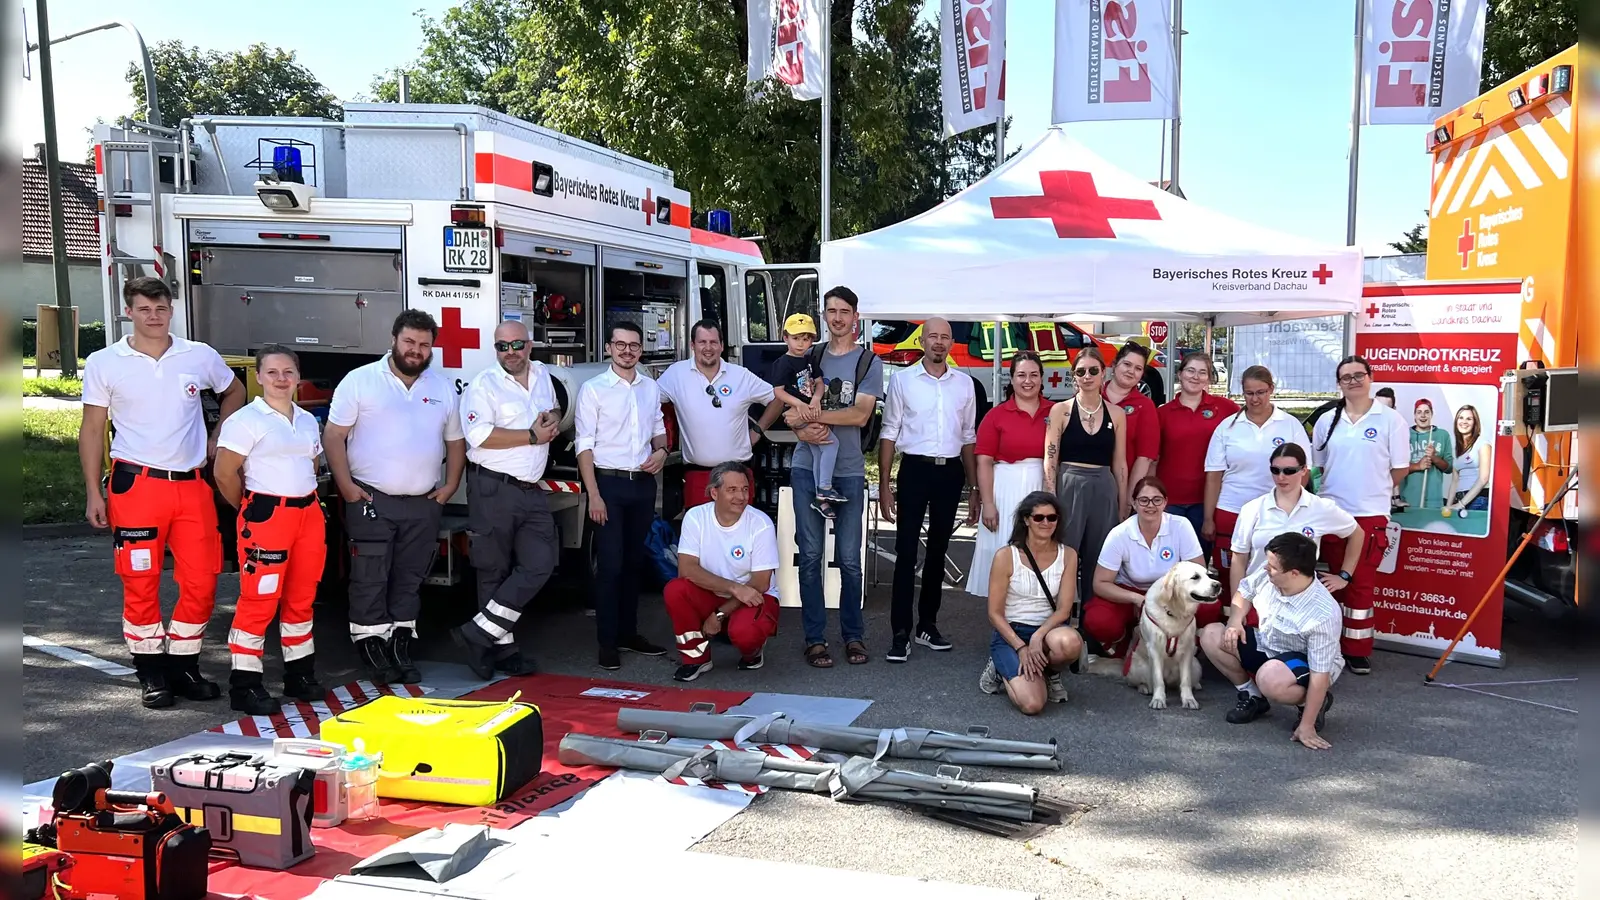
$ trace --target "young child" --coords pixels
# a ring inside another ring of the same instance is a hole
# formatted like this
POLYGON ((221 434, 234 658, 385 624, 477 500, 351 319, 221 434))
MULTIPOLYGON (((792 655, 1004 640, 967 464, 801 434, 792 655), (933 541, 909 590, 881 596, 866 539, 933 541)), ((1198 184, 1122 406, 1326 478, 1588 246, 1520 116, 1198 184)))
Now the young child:
MULTIPOLYGON (((814 320, 808 315, 796 313, 785 320, 782 334, 789 351, 773 363, 768 379, 778 399, 788 406, 801 411, 812 421, 821 413, 823 396, 826 392, 826 381, 818 365, 811 363, 809 352, 818 335, 814 320)), ((831 434, 823 444, 800 444, 799 448, 809 448, 816 489, 812 505, 825 518, 834 519, 837 515, 834 505, 847 502, 847 498, 833 490, 832 479, 838 452, 838 444, 831 434)))

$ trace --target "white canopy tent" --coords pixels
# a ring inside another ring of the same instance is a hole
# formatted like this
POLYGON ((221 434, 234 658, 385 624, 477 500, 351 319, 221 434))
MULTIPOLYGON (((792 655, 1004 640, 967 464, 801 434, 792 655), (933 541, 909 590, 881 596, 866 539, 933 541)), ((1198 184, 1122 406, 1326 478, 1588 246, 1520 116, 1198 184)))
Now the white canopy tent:
POLYGON ((1361 300, 1362 258, 1358 248, 1324 246, 1235 220, 1165 192, 1108 164, 1066 135, 1059 126, 982 180, 927 213, 879 230, 824 244, 821 253, 821 285, 846 284, 857 292, 863 319, 1047 320, 1102 321, 1133 320, 1195 321, 1221 326, 1357 312, 1361 300))

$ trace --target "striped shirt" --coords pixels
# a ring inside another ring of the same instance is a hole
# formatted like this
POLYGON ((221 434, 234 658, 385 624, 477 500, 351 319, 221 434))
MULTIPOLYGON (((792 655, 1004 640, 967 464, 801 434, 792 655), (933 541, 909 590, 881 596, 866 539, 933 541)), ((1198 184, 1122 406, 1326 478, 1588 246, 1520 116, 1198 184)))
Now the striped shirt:
POLYGON ((1270 580, 1264 568, 1240 583, 1239 591, 1257 610, 1260 622, 1256 632, 1256 646, 1269 655, 1297 652, 1306 654, 1311 672, 1328 674, 1331 682, 1336 681, 1344 666, 1344 659, 1340 647, 1343 619, 1341 608, 1321 582, 1313 578, 1309 587, 1297 594, 1284 596, 1270 580))

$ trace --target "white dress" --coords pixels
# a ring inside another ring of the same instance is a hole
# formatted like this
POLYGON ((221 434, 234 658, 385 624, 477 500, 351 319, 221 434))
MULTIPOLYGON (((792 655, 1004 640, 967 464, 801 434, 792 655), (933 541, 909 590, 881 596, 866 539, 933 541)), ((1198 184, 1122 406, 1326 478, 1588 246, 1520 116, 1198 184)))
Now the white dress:
POLYGON ((967 592, 982 597, 988 597, 988 582, 994 556, 1007 543, 1017 507, 1029 493, 1043 489, 1043 458, 1032 458, 1012 463, 996 462, 994 466, 994 480, 993 491, 998 513, 998 531, 990 531, 980 522, 977 529, 976 543, 966 588, 967 592))

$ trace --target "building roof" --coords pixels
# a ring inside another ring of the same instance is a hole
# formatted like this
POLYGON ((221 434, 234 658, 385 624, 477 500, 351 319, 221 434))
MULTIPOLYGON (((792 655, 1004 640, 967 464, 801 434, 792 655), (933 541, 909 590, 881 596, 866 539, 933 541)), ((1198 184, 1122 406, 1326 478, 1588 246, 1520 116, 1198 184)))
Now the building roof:
MULTIPOLYGON (((98 262, 101 257, 100 241, 96 225, 97 213, 97 191, 93 166, 88 164, 61 162, 62 200, 66 256, 70 259, 98 262)), ((42 160, 34 158, 22 160, 23 204, 23 253, 25 257, 50 257, 52 253, 47 175, 42 160)))

